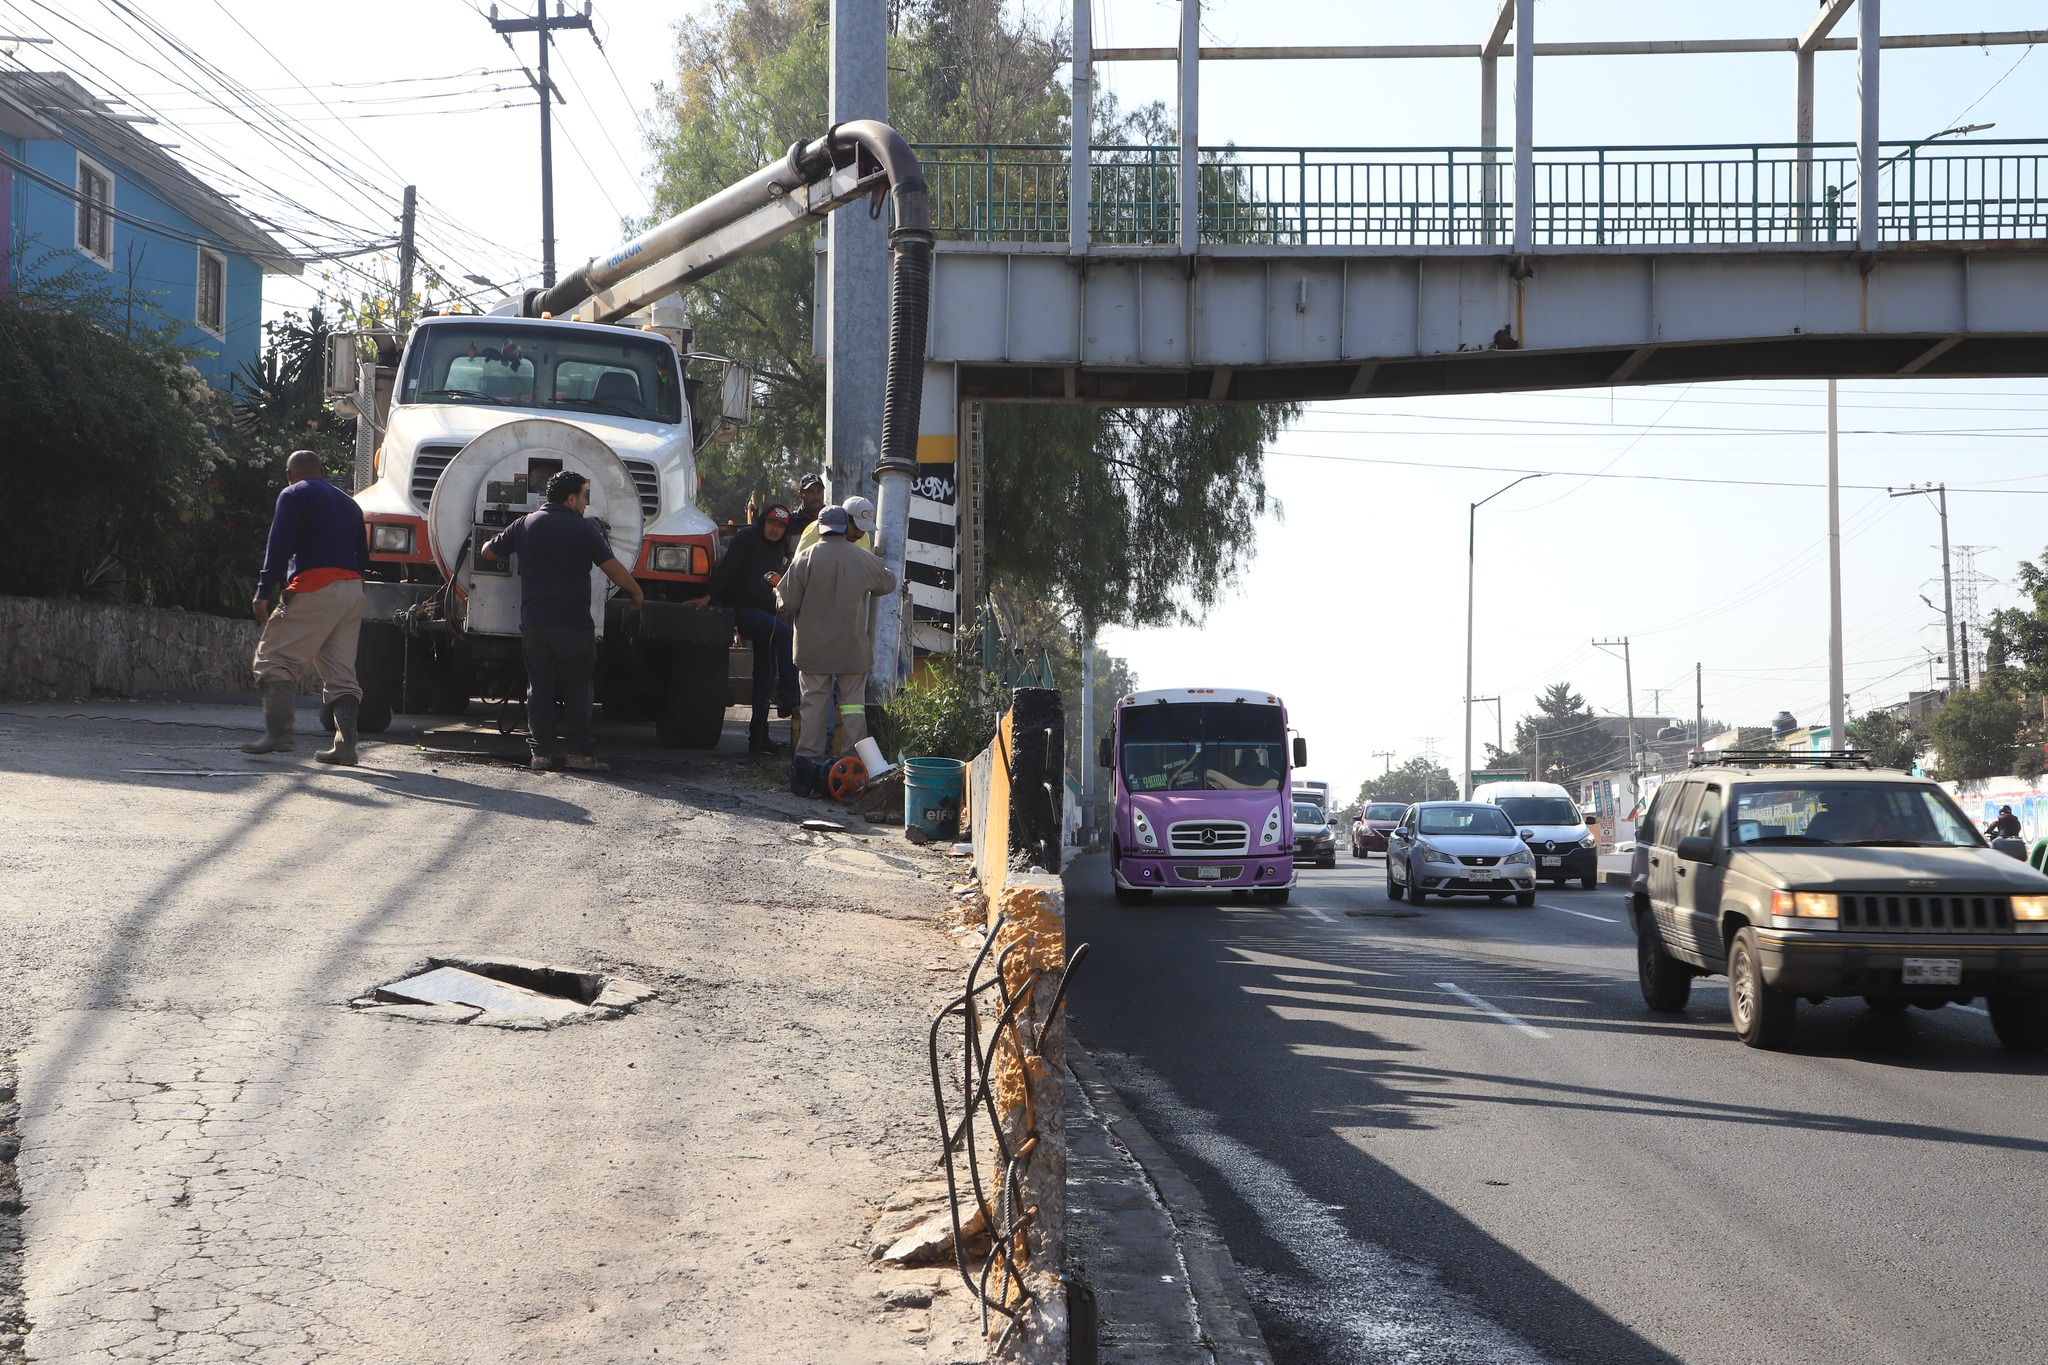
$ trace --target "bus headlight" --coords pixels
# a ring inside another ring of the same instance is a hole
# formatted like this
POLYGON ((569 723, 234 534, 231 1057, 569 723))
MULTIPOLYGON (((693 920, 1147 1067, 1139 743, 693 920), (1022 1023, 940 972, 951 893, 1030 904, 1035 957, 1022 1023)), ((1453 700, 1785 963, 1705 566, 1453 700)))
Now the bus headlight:
POLYGON ((1280 841, 1282 825, 1280 808, 1276 805, 1269 813, 1265 820, 1260 839, 1261 846, 1276 844, 1280 841))
POLYGON ((1156 836, 1143 812, 1134 808, 1132 812, 1133 829, 1136 837, 1142 846, 1150 848, 1158 848, 1158 842, 1156 836))

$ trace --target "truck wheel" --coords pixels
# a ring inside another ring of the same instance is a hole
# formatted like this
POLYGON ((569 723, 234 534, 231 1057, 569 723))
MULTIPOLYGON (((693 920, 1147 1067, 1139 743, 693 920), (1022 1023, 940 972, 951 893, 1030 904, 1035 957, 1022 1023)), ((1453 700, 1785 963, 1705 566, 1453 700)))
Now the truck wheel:
POLYGON ((1664 949, 1654 922, 1645 917, 1638 926, 1637 953, 1639 985, 1646 1008, 1659 1013, 1677 1013, 1686 1009, 1692 987, 1692 973, 1664 949))
POLYGON ((1151 890, 1143 888, 1128 887, 1117 881, 1117 874, 1120 870, 1121 858, 1120 843, 1113 837, 1111 841, 1110 860, 1112 872, 1112 889, 1115 900, 1121 903, 1136 903, 1150 900, 1151 890))
POLYGON ((382 622, 366 622, 360 627, 357 661, 357 675, 362 694, 358 715, 359 733, 381 734, 389 728, 402 679, 404 659, 404 639, 395 626, 382 622))
POLYGON ((715 749, 721 737, 725 718, 726 673, 726 653, 723 649, 680 645, 672 648, 664 706, 656 718, 657 744, 666 748, 715 749))
POLYGON ((2038 1052, 2048 1049, 2048 998, 1995 996, 1986 1000, 1993 1027, 2001 1043, 2010 1050, 2024 1052, 2038 1052))
POLYGON ((1731 944, 1728 959, 1728 990, 1731 1018, 1739 1038, 1748 1046, 1764 1049, 1781 1049, 1789 1041, 1795 1018, 1797 996, 1768 986, 1762 977, 1760 953, 1754 929, 1746 925, 1737 931, 1731 944))

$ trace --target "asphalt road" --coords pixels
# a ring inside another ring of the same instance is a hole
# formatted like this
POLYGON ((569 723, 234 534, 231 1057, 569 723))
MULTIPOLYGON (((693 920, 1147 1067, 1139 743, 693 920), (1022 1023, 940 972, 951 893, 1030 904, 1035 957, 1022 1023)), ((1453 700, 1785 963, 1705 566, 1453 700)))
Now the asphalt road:
POLYGON ((2002 1052, 1983 1013, 1958 1007, 1883 1017, 1854 1000, 1802 1007, 1791 1052, 1753 1052, 1732 1037, 1721 978, 1698 982, 1687 1014, 1654 1017, 1641 1006, 1621 890, 1542 890, 1533 909, 1466 899, 1414 907, 1387 899, 1381 858, 1303 871, 1293 903, 1281 908, 1186 894, 1126 907, 1111 900, 1104 858, 1084 857, 1067 874, 1071 941, 1093 944, 1070 995, 1077 1033, 1203 1192, 1240 1266, 1276 1359, 1286 1365, 1376 1361, 2021 1362, 2048 1358, 2048 1063, 2002 1052))

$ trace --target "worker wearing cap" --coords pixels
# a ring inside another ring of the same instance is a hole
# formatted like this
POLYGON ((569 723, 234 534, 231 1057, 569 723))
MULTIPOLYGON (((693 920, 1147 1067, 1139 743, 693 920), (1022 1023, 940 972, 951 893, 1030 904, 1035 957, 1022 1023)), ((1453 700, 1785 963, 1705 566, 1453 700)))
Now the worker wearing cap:
MULTIPOLYGON (((875 521, 875 507, 869 499, 856 495, 845 500, 841 505, 848 515, 850 523, 846 534, 849 541, 861 545, 878 556, 880 552, 874 537, 875 521)), ((820 532, 814 521, 795 541, 795 553, 799 554, 817 542, 820 532)))
POLYGON ((360 691, 355 666, 363 608, 363 577, 369 566, 365 521, 354 499, 328 481, 318 455, 302 449, 289 455, 285 469, 288 486, 278 495, 252 610, 263 626, 252 667, 262 699, 265 734, 240 748, 251 754, 292 752, 297 681, 308 664, 318 667, 325 701, 334 717, 335 735, 331 746, 314 754, 320 762, 355 765, 360 691))
POLYGON ((800 547, 801 538, 811 530, 824 503, 825 493, 824 481, 817 473, 811 472, 802 477, 799 487, 799 506, 792 512, 788 532, 792 558, 800 547))
POLYGON ((748 752, 773 754, 779 751, 768 734, 770 700, 776 698, 785 717, 796 709, 796 670, 791 658, 792 634, 790 623, 777 616, 775 586, 789 563, 791 510, 781 503, 770 503, 752 524, 736 533, 707 582, 708 597, 733 610, 735 628, 754 648, 748 752))
POLYGON ((862 552, 847 539, 852 521, 845 507, 826 507, 818 514, 819 541, 800 552, 776 591, 780 609, 794 623, 794 655, 801 695, 798 748, 792 766, 792 788, 803 794, 814 789, 826 755, 827 717, 835 689, 838 696, 837 716, 848 752, 866 733, 866 680, 873 661, 869 598, 895 591, 897 578, 876 556, 862 552))

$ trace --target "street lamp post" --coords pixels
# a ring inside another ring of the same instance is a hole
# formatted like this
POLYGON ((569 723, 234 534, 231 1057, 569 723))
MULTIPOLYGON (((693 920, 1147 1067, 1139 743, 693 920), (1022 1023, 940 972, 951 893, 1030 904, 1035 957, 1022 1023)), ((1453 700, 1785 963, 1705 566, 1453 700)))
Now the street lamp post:
POLYGON ((1465 683, 1464 692, 1464 734, 1462 799, 1470 799, 1473 788, 1472 733, 1476 540, 1476 510, 1524 481, 1548 476, 1540 472, 1521 476, 1485 498, 1468 505, 1468 598, 1465 683))

